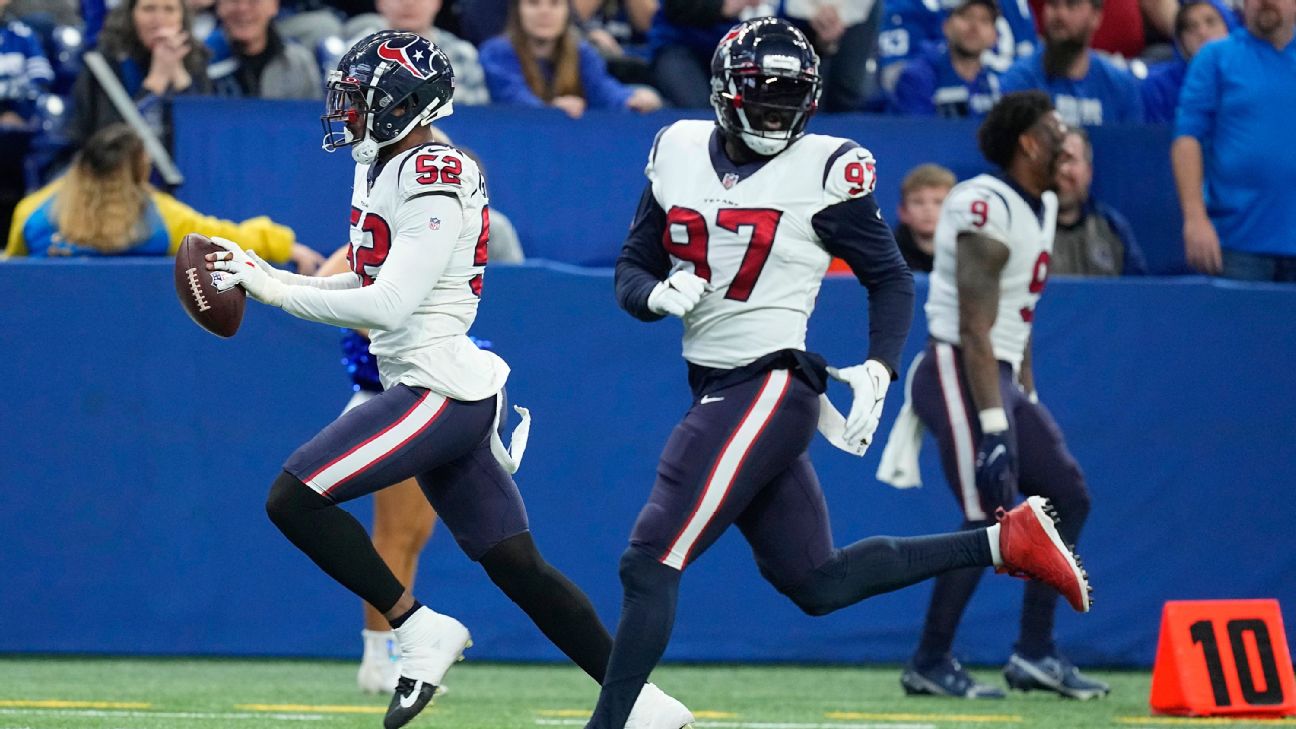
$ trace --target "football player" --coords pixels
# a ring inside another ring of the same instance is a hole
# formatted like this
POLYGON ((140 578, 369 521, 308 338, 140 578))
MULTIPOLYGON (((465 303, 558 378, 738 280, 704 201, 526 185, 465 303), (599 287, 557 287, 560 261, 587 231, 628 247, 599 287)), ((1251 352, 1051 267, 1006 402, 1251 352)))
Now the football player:
MULTIPOLYGON (((490 232, 486 185, 473 161, 452 146, 434 142, 428 124, 452 112, 453 70, 444 52, 416 34, 384 30, 357 42, 328 78, 324 148, 349 147, 357 164, 351 210, 349 272, 327 277, 304 277, 277 270, 229 240, 216 239, 226 251, 207 256, 222 289, 240 284, 252 298, 308 320, 369 331, 384 391, 339 417, 289 458, 271 487, 265 508, 274 524, 324 571, 380 612, 392 627, 400 650, 400 678, 383 723, 389 729, 405 725, 430 703, 445 674, 471 642, 464 625, 421 604, 391 573, 358 521, 338 505, 414 476, 431 504, 463 549, 563 652, 596 680, 603 680, 612 642, 586 595, 543 559, 532 540, 522 499, 511 476, 522 456, 527 418, 513 435, 513 450, 505 448, 497 432, 508 366, 496 354, 477 348, 467 334, 478 309, 490 232)), ((692 719, 685 706, 647 685, 636 705, 637 726, 676 729, 692 719)))
POLYGON ((693 403, 663 449, 651 495, 638 517, 619 568, 625 594, 612 657, 590 728, 619 729, 670 638, 681 573, 734 523, 751 545, 762 574, 805 612, 818 616, 953 569, 989 565, 1042 578, 1066 593, 1078 610, 1087 610, 1088 580, 1059 536, 1043 499, 1034 499, 980 530, 914 538, 872 537, 839 549, 833 544, 824 497, 806 452, 818 423, 837 446, 860 454, 870 441, 912 317, 913 281, 874 199, 875 163, 869 152, 850 140, 803 133, 818 101, 821 83, 817 56, 802 33, 781 19, 763 18, 740 23, 721 40, 712 60, 712 99, 717 121, 680 121, 659 132, 648 159, 648 182, 615 271, 618 304, 642 321, 680 316, 693 403), (806 327, 822 278, 834 255, 845 260, 868 291, 869 357, 861 364, 836 370, 805 349, 806 327), (850 384, 855 400, 844 422, 821 398, 829 375, 850 384))
MULTIPOLYGON (((1008 94, 992 109, 978 132, 981 153, 1000 171, 977 176, 954 187, 944 201, 935 237, 934 263, 926 309, 931 339, 912 376, 912 408, 939 443, 945 475, 963 512, 963 529, 978 530, 992 524, 994 515, 1011 506, 1016 493, 1048 499, 1058 516, 1057 530, 1063 541, 1074 546, 1091 505, 1082 474, 1050 413, 1036 398, 1030 350, 1035 307, 1046 283, 1058 204, 1054 191, 1057 168, 1065 153, 1066 128, 1045 92, 1031 91, 1008 94)), ((921 642, 900 680, 906 692, 972 698, 1003 698, 1002 689, 975 681, 949 653, 962 614, 985 569, 980 565, 941 574, 935 582, 921 642)), ((1046 689, 1080 700, 1107 694, 1108 685, 1084 676, 1057 651, 1052 638, 1058 586, 1036 581, 1026 584, 1019 641, 1003 672, 1010 688, 1046 689)))
MULTIPOLYGON (((400 582, 413 590, 419 556, 434 528, 436 515, 413 477, 373 493, 372 540, 377 551, 400 582)), ((357 674, 357 686, 365 693, 394 693, 399 677, 399 652, 395 635, 387 621, 371 604, 363 603, 362 655, 357 674)), ((342 336, 343 364, 351 380, 353 394, 343 409, 344 413, 370 400, 383 390, 376 359, 369 350, 368 331, 344 329, 342 336)), ((350 271, 349 244, 337 250, 315 274, 319 276, 329 276, 350 271)))

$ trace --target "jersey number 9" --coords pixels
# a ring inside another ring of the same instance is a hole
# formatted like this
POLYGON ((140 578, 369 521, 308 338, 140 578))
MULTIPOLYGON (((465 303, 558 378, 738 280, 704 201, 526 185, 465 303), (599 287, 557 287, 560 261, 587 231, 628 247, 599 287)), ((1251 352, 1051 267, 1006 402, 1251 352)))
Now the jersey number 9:
POLYGON ((847 192, 851 197, 855 197, 872 192, 875 176, 875 165, 871 162, 865 163, 856 161, 846 165, 844 169, 845 180, 853 186, 847 192))
MULTIPOLYGON (((1047 281, 1049 265, 1051 258, 1049 251, 1041 251, 1032 268, 1032 276, 1028 289, 1031 294, 1041 294, 1047 281)), ((1020 314, 1024 322, 1033 322, 1034 305, 1020 308, 1020 314)))

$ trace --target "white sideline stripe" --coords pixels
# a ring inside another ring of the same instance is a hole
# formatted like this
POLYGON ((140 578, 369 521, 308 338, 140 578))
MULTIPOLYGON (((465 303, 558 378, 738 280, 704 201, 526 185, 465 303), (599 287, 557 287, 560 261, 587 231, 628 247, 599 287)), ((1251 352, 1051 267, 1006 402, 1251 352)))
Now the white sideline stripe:
MULTIPOLYGON (((916 724, 911 721, 897 721, 885 723, 851 723, 851 721, 833 721, 833 723, 822 723, 822 721, 696 721, 692 724, 699 729, 936 729, 936 724, 916 724)), ((584 726, 589 719, 538 719, 534 722, 541 726, 584 726)))
POLYGON ((446 397, 429 392, 411 411, 393 424, 382 434, 318 473, 306 483, 318 492, 322 494, 383 458, 436 418, 446 401, 446 397))
POLYGON ((938 375, 953 435, 960 490, 966 517, 972 521, 986 520, 975 484, 975 469, 970 422, 961 392, 952 346, 946 343, 937 343, 935 347, 938 375))
POLYGON ((189 712, 85 710, 35 709, 0 709, 0 714, 56 716, 73 716, 99 718, 178 719, 211 720, 245 720, 268 719, 280 721, 318 721, 338 718, 334 716, 299 714, 250 713, 242 712, 189 712))
POLYGON ((789 378, 789 370, 771 370, 750 411, 742 421, 720 454, 713 472, 704 489, 698 508, 672 544, 662 563, 677 570, 682 568, 690 551, 719 508, 733 483, 743 459, 770 418, 787 385, 789 378))

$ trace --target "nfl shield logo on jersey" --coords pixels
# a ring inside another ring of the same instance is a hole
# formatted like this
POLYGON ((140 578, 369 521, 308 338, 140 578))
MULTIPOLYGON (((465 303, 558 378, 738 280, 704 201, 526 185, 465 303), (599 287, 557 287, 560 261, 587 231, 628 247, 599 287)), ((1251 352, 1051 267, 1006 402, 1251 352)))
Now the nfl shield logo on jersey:
POLYGON ((429 229, 435 231, 440 229, 441 225, 441 221, 436 217, 430 218, 429 225, 428 224, 429 229))
POLYGON ((739 181, 739 177, 737 174, 730 172, 731 173, 726 173, 722 179, 722 184, 725 189, 731 189, 739 181))

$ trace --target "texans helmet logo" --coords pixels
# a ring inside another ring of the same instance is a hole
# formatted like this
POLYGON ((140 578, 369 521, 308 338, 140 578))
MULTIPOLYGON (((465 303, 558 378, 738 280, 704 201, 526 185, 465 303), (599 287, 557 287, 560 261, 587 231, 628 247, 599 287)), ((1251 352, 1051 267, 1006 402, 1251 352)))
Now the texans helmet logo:
MULTIPOLYGON (((417 68, 407 52, 407 47, 393 47, 389 41, 385 41, 377 48, 376 52, 379 58, 397 63, 406 69, 410 74, 419 79, 427 79, 429 75, 417 68)), ((416 52, 420 58, 421 59, 421 52, 416 52)))

